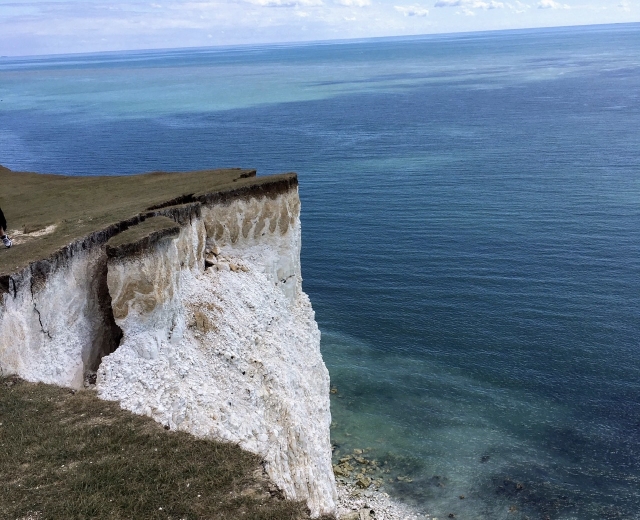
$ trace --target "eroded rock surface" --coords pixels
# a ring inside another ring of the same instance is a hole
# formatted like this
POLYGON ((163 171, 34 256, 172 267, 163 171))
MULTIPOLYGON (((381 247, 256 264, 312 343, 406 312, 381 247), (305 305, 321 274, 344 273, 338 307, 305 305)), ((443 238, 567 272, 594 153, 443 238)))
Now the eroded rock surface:
POLYGON ((49 383, 74 388, 82 388, 84 374, 87 369, 95 369, 102 355, 112 352, 117 346, 119 335, 111 314, 109 296, 106 285, 106 256, 97 248, 87 250, 79 248, 71 261, 62 261, 57 266, 47 261, 35 263, 30 268, 11 280, 11 292, 1 295, 0 316, 0 375, 16 374, 29 381, 49 383))
POLYGON ((25 270, 0 278, 0 373, 75 388, 94 382, 101 398, 119 401, 125 409, 150 416, 170 428, 184 430, 195 435, 234 442, 264 458, 266 472, 287 498, 306 501, 314 516, 336 512, 337 492, 331 465, 329 393, 329 376, 320 354, 320 335, 309 300, 302 290, 300 268, 300 207, 295 176, 288 175, 269 182, 167 202, 66 246, 50 258, 34 262, 25 270), (107 242, 127 229, 156 217, 174 220, 178 228, 109 247, 107 242))
POLYGON ((306 500, 314 515, 336 512, 336 492, 331 465, 329 391, 329 376, 320 354, 320 335, 307 294, 302 291, 299 260, 300 232, 297 192, 270 198, 235 201, 222 207, 203 208, 202 217, 183 227, 179 237, 159 240, 153 253, 109 260, 108 280, 116 322, 125 335, 117 351, 104 358, 98 372, 97 387, 101 398, 119 401, 124 408, 149 416, 173 429, 180 429, 196 435, 230 441, 264 457, 266 471, 288 498, 306 500))

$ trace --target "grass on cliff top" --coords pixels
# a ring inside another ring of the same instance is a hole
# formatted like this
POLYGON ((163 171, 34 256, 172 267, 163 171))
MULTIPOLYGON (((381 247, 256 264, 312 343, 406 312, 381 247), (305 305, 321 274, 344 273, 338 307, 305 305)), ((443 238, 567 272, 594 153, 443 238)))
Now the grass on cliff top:
POLYGON ((0 379, 0 518, 13 520, 78 519, 247 519, 280 520, 309 518, 306 506, 302 503, 282 500, 262 475, 261 459, 233 445, 198 439, 182 432, 166 431, 151 419, 126 412, 115 403, 99 400, 92 391, 76 392, 49 385, 28 383, 14 378, 0 379))
POLYGON ((118 248, 127 244, 134 243, 143 238, 156 233, 160 233, 166 230, 179 229, 178 225, 171 219, 166 217, 159 216, 148 218, 144 221, 114 236, 108 241, 108 245, 114 248, 118 248))
POLYGON ((0 248, 0 275, 15 272, 27 266, 30 261, 45 258, 55 251, 77 239, 138 214, 151 207, 182 196, 192 194, 197 195, 262 183, 283 176, 273 176, 256 178, 254 170, 229 169, 223 170, 207 170, 184 173, 156 172, 130 176, 97 176, 85 177, 54 175, 12 171, 0 166, 0 204, 8 223, 8 230, 14 240, 14 247, 10 249, 0 248))

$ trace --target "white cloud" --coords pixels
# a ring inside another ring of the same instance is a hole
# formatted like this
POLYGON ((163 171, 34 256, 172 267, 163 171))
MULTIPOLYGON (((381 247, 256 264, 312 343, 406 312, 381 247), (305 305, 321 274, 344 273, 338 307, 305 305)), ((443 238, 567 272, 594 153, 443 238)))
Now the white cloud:
POLYGON ((471 13, 468 12, 469 9, 483 9, 487 10, 494 9, 501 9, 505 8, 505 3, 492 0, 487 1, 481 0, 437 0, 434 7, 462 7, 466 15, 471 13))
POLYGON ((539 27, 551 24, 582 25, 638 21, 639 0, 485 0, 0 0, 0 55, 59 53, 143 48, 186 47, 291 41, 306 41, 415 34, 417 22, 425 33, 502 29, 508 27, 539 27))
POLYGON ((523 3, 518 0, 516 0, 515 5, 515 6, 508 4, 508 5, 515 13, 519 14, 527 12, 527 10, 531 9, 531 5, 523 3))
POLYGON ((566 4, 559 4, 561 3, 554 1, 556 0, 540 0, 537 5, 538 10, 539 9, 570 9, 570 6, 566 4))
POLYGON ((249 3, 260 6, 265 7, 302 7, 319 6, 324 5, 323 0, 247 0, 249 3))
POLYGON ((351 7, 364 7, 372 5, 370 0, 334 0, 335 3, 339 5, 351 7))
POLYGON ((626 0, 624 0, 618 4, 618 7, 624 11, 626 12, 630 12, 631 10, 629 2, 626 0))
POLYGON ((425 17, 429 14, 429 10, 418 5, 413 5, 411 6, 394 6, 396 11, 397 11, 408 17, 425 17))

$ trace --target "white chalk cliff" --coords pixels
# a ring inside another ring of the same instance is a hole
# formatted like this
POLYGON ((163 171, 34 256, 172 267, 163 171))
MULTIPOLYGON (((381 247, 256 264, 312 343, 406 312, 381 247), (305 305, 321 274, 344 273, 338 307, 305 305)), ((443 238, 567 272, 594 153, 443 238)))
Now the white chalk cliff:
POLYGON ((100 398, 119 401, 123 408, 146 415, 167 426, 203 437, 232 442, 263 457, 267 473, 288 498, 306 501, 313 515, 336 512, 336 489, 331 465, 329 391, 329 376, 320 353, 320 335, 311 305, 301 286, 299 201, 296 182, 290 182, 285 188, 246 190, 242 194, 211 198, 156 210, 141 219, 172 219, 176 225, 137 244, 111 248, 98 237, 88 246, 76 247, 66 260, 37 273, 32 269, 16 277, 0 303, 0 370, 30 380, 79 387, 90 364, 99 362, 96 387, 100 398))

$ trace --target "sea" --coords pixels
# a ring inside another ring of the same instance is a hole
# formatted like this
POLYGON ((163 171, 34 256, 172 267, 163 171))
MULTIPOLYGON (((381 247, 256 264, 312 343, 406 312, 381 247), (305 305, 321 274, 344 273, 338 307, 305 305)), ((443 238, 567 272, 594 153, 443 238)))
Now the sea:
MULTIPOLYGON (((276 45, 140 51, 74 55, 0 58, 0 163, 12 169, 72 175, 121 175, 157 170, 181 171, 217 167, 257 168, 259 175, 290 171, 299 173, 302 214, 304 289, 310 296, 322 334, 322 352, 336 391, 331 397, 332 437, 337 456, 359 448, 391 469, 384 487, 392 496, 438 518, 502 520, 640 519, 640 24, 611 25, 276 45)), ((0 189, 0 201, 12 195, 0 189)))

